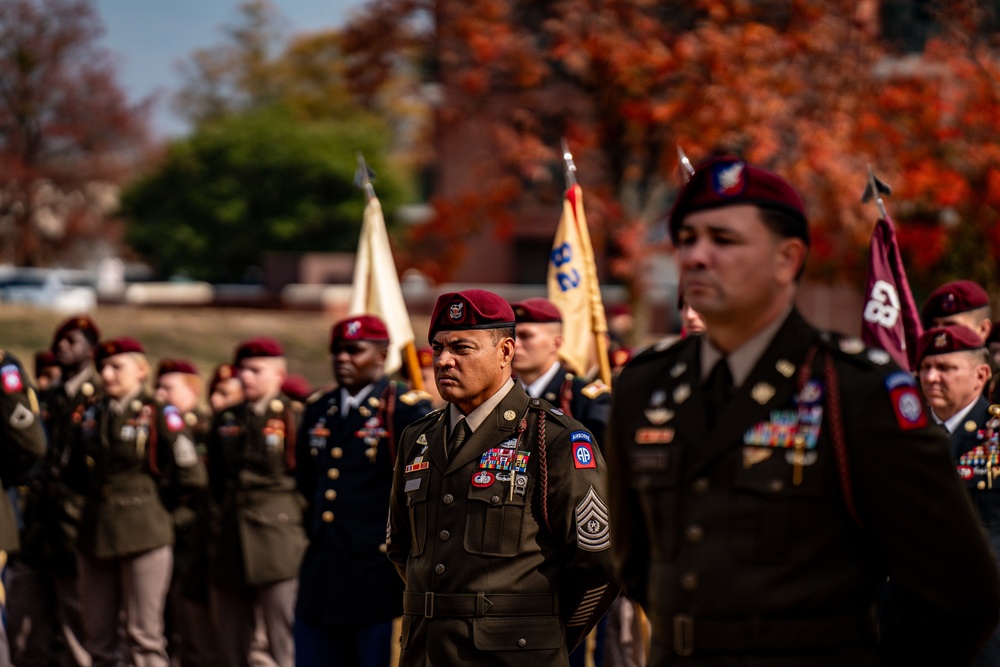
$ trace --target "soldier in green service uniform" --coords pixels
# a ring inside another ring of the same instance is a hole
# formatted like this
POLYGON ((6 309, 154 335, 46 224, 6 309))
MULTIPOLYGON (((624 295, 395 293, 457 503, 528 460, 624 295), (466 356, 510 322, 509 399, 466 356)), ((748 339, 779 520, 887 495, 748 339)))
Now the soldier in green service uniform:
POLYGON ((733 157, 717 157, 700 164, 678 196, 669 224, 678 252, 685 300, 703 317, 707 331, 669 347, 640 354, 625 367, 615 388, 608 442, 614 563, 629 596, 644 606, 652 626, 650 665, 788 666, 967 665, 997 623, 1000 608, 1000 581, 992 556, 951 461, 947 437, 928 417, 912 375, 895 366, 886 352, 812 328, 793 305, 810 244, 805 208, 797 192, 782 177, 733 157), (898 603, 876 630, 872 609, 888 576, 898 603))
POLYGON ((295 441, 298 419, 290 399, 280 392, 287 373, 283 347, 274 339, 259 336, 239 344, 233 361, 244 390, 244 402, 215 413, 208 452, 213 501, 217 506, 218 516, 210 545, 209 562, 210 603, 219 634, 223 664, 233 667, 246 667, 252 649, 260 649, 254 638, 258 617, 263 624, 267 640, 267 659, 280 667, 292 667, 294 659, 292 628, 299 565, 307 542, 303 526, 303 502, 295 484, 295 441))
POLYGON ((543 399, 533 399, 510 377, 514 346, 514 314, 509 304, 497 295, 480 289, 440 295, 432 314, 430 332, 438 392, 450 405, 412 424, 401 437, 390 502, 388 554, 405 580, 400 664, 404 667, 423 665, 567 665, 569 652, 582 640, 616 597, 618 589, 609 582, 610 546, 604 461, 591 432, 543 399))
POLYGON ((159 403, 145 387, 151 369, 140 342, 124 337, 99 343, 96 359, 104 385, 103 398, 90 397, 82 410, 72 446, 68 479, 85 497, 78 542, 78 560, 81 599, 87 647, 94 667, 112 667, 128 662, 139 667, 164 667, 169 664, 164 633, 164 609, 172 571, 173 520, 162 499, 176 496, 188 490, 208 487, 207 471, 196 451, 191 431, 176 407, 159 403))
MULTIPOLYGON (((10 554, 20 550, 20 540, 18 524, 13 503, 6 489, 23 483, 28 470, 45 454, 46 446, 37 397, 19 360, 8 352, 0 350, 0 574, 6 566, 10 554)), ((0 664, 10 664, 10 649, 4 624, 0 620, 0 664)), ((0 612, 5 605, 0 597, 0 612)))

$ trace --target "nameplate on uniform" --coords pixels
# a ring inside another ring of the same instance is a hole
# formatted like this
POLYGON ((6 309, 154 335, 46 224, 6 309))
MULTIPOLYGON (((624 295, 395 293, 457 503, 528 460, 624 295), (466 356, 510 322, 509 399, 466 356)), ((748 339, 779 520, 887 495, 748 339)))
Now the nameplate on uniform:
POLYGON ((673 428, 641 428, 636 431, 635 438, 636 444, 668 444, 672 442, 674 438, 675 432, 673 428))
POLYGON ((409 492, 419 490, 423 478, 419 477, 407 480, 404 485, 404 492, 409 492))

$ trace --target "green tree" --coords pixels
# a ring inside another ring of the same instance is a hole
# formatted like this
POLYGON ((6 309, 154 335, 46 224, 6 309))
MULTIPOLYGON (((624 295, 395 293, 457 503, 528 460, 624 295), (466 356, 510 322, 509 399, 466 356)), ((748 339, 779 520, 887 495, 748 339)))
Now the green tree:
MULTIPOLYGON (((228 116, 200 127, 192 137, 173 143, 163 164, 152 173, 138 179, 122 195, 122 213, 132 222, 126 240, 163 274, 179 274, 212 281, 239 281, 249 266, 258 265, 263 251, 354 251, 362 220, 364 198, 353 184, 356 151, 361 150, 375 168, 384 161, 385 129, 379 122, 357 120, 301 123, 285 109, 262 109, 228 116)), ((377 191, 388 213, 400 199, 400 189, 390 176, 377 180, 377 191)))

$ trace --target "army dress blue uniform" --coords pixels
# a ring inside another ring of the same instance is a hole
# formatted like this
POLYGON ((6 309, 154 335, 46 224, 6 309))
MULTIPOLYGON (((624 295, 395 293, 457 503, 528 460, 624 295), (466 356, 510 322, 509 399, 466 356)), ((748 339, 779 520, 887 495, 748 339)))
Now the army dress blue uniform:
MULTIPOLYGON (((357 661, 389 651, 391 621, 402 613, 403 583, 386 555, 385 528, 399 435, 405 427, 431 411, 427 393, 406 390, 404 385, 383 378, 371 384, 358 406, 345 405, 339 387, 310 399, 306 407, 298 438, 297 489, 308 502, 305 523, 309 544, 302 562, 296 608, 297 635, 303 622, 351 655, 345 644, 355 645, 351 635, 368 632, 370 626, 386 624, 384 636, 373 636, 357 661)), ((299 655, 298 664, 328 664, 334 658, 299 655)))
POLYGON ((630 596, 645 607, 652 625, 650 665, 802 665, 963 664, 972 658, 988 619, 996 619, 998 576, 957 476, 951 470, 947 441, 923 409, 912 375, 896 368, 883 350, 866 350, 860 341, 819 333, 793 309, 715 423, 706 423, 700 337, 691 337, 665 349, 647 351, 627 365, 616 388, 609 435, 613 548, 618 571, 630 596), (888 573, 905 601, 876 635, 870 607, 888 573))

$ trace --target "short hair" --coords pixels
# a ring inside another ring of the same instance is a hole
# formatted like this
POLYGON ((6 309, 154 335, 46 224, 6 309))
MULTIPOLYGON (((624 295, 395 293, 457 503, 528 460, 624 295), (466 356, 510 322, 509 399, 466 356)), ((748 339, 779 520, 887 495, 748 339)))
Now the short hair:
POLYGON ((777 236, 782 239, 793 238, 803 239, 807 251, 803 259, 802 265, 796 275, 796 282, 800 281, 805 269, 808 258, 808 250, 810 246, 810 238, 802 236, 802 223, 800 219, 783 210, 774 208, 758 207, 762 222, 777 236))
POLYGON ((495 345, 505 338, 510 338, 516 340, 516 328, 512 324, 511 326, 499 327, 489 329, 492 343, 495 345))

